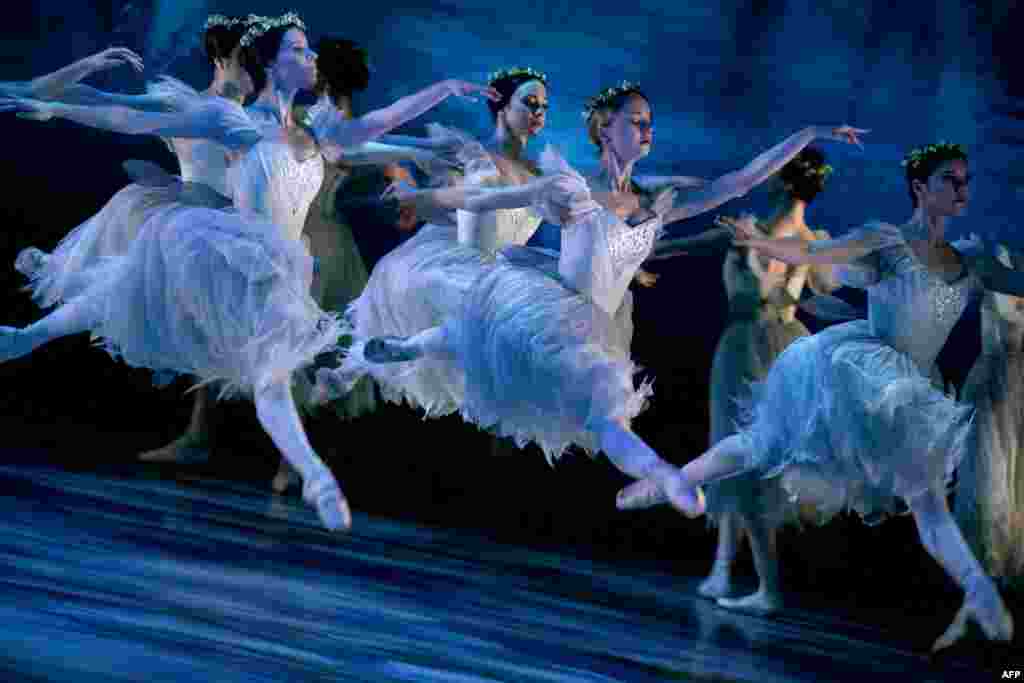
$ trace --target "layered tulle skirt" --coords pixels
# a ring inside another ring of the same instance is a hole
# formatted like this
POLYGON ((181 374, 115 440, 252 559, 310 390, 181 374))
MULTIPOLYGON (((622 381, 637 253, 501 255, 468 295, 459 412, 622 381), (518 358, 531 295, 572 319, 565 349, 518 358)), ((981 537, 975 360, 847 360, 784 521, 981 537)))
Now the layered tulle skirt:
POLYGON ((595 453, 599 447, 593 428, 605 420, 631 420, 643 410, 652 391, 649 384, 634 385, 639 368, 631 361, 628 348, 633 326, 618 322, 585 296, 564 285, 550 270, 520 265, 501 259, 483 272, 465 298, 458 315, 446 321, 445 335, 454 352, 455 361, 465 376, 465 393, 461 411, 463 418, 502 437, 510 437, 520 446, 535 442, 551 461, 573 444, 595 453))
POLYGON ((964 454, 971 429, 972 409, 944 393, 911 357, 878 338, 864 319, 830 327, 817 334, 794 341, 776 360, 764 381, 754 385, 751 399, 741 410, 743 429, 739 432, 749 452, 750 464, 768 476, 777 476, 794 501, 814 503, 824 519, 843 509, 853 509, 870 522, 901 508, 900 499, 907 500, 930 490, 944 491, 964 454))
POLYGON ((432 417, 453 414, 462 406, 465 385, 463 373, 451 360, 425 357, 412 362, 377 364, 368 362, 363 355, 365 342, 375 337, 388 336, 409 337, 441 325, 457 313, 485 267, 495 259, 478 249, 457 243, 457 229, 453 226, 426 224, 411 238, 389 253, 377 263, 362 294, 349 306, 346 316, 353 341, 343 365, 347 372, 358 374, 366 373, 375 379, 385 400, 396 403, 406 403, 432 417))
POLYGON ((131 365, 167 373, 195 375, 201 381, 218 385, 223 394, 249 393, 275 381, 289 379, 294 371, 312 363, 317 355, 334 350, 342 330, 340 320, 318 308, 310 294, 314 260, 300 241, 284 239, 274 224, 233 212, 171 203, 150 216, 124 255, 108 259, 85 275, 87 282, 71 304, 85 306, 93 323, 92 332, 112 355, 131 365))
MULTIPOLYGON (((124 254, 137 236, 142 225, 162 208, 184 200, 181 183, 152 186, 132 183, 116 193, 101 210, 64 237, 50 254, 33 247, 22 250, 16 261, 15 267, 29 279, 28 289, 36 303, 47 308, 75 296, 84 286, 83 274, 102 263, 107 258, 124 254)), ((188 193, 188 205, 226 208, 231 201, 211 191, 201 194, 194 192, 188 193)))

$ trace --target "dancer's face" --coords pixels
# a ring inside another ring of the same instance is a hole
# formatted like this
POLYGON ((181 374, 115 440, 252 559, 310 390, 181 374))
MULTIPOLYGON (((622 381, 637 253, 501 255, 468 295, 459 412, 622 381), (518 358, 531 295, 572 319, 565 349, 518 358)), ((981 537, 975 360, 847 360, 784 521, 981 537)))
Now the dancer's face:
POLYGON ((631 162, 646 156, 650 153, 653 140, 652 112, 646 98, 634 94, 624 103, 623 107, 610 118, 608 125, 602 129, 602 143, 609 146, 618 158, 624 162, 631 162))
POLYGON ((935 170, 926 182, 915 181, 914 186, 917 193, 919 205, 925 208, 930 214, 938 216, 960 216, 966 212, 969 196, 969 183, 971 179, 966 160, 953 160, 944 163, 935 170))
POLYGON ((228 59, 217 59, 217 64, 223 73, 225 83, 232 85, 236 92, 230 94, 243 100, 253 93, 254 87, 252 78, 242 63, 242 46, 236 46, 228 59))
POLYGON ((312 90, 316 83, 316 54, 309 46, 305 33, 301 29, 291 28, 283 35, 278 53, 273 63, 269 65, 269 70, 273 75, 274 82, 279 84, 286 89, 295 90, 312 90))
POLYGON ((545 127, 548 104, 546 88, 543 83, 536 81, 529 81, 520 85, 514 93, 508 103, 499 114, 507 130, 513 135, 531 137, 536 135, 545 127))

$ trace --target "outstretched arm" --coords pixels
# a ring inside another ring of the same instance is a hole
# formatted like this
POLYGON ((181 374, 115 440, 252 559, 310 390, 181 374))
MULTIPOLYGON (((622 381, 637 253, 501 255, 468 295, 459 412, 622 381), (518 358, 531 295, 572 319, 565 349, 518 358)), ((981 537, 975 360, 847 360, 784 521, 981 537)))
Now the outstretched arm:
POLYGON ((860 231, 835 239, 823 239, 810 241, 798 236, 775 238, 763 238, 750 221, 722 216, 717 220, 718 224, 729 229, 734 234, 734 243, 739 246, 745 246, 759 251, 763 256, 775 259, 791 265, 823 266, 848 264, 865 257, 886 245, 886 238, 880 230, 860 231))
POLYGON ((149 111, 163 111, 167 109, 167 102, 166 98, 147 93, 141 94, 127 94, 106 92, 83 84, 73 84, 64 89, 57 98, 63 103, 87 106, 95 106, 114 105, 149 111))
POLYGON ((436 164, 440 164, 452 168, 456 167, 454 163, 446 161, 427 148, 421 148, 374 142, 367 142, 360 145, 338 148, 335 162, 352 166, 367 165, 386 165, 406 161, 410 161, 422 167, 426 170, 436 164))
POLYGON ((501 186, 457 185, 435 189, 415 190, 398 185, 392 186, 385 195, 393 197, 404 203, 409 203, 416 207, 417 211, 446 210, 463 210, 473 212, 485 212, 503 209, 514 209, 532 205, 558 176, 546 176, 521 185, 501 186))
POLYGON ((143 69, 142 58, 128 48, 109 48, 98 53, 77 61, 57 71, 34 79, 26 83, 16 85, 20 86, 11 95, 46 99, 61 96, 64 90, 95 72, 112 68, 129 63, 136 71, 141 73, 143 69))
POLYGON ((132 135, 156 135, 161 137, 198 138, 214 140, 233 150, 243 149, 259 141, 261 135, 238 105, 231 104, 221 98, 211 98, 207 105, 180 112, 148 112, 121 106, 87 106, 68 104, 61 102, 46 102, 17 98, 0 98, 0 112, 6 111, 25 112, 62 118, 90 127, 132 135))
POLYGON ((341 148, 352 147, 377 138, 430 110, 452 95, 468 97, 476 92, 496 101, 501 97, 491 88, 452 79, 441 82, 398 100, 387 107, 373 111, 354 119, 346 119, 325 113, 320 121, 313 121, 313 128, 328 160, 337 161, 341 148))
POLYGON ((869 131, 845 126, 834 128, 824 128, 812 126, 798 132, 755 158, 742 169, 722 176, 715 180, 707 187, 684 197, 666 217, 665 224, 689 218, 711 210, 731 200, 742 196, 777 172, 809 144, 818 138, 842 141, 861 146, 859 135, 869 131))

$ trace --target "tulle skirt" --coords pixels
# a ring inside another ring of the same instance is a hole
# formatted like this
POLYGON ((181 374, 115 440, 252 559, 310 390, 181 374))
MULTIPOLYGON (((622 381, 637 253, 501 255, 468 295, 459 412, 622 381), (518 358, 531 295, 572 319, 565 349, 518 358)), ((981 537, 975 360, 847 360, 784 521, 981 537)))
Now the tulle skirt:
POLYGON ((971 429, 972 409, 943 393, 910 357, 874 335, 867 320, 857 320, 828 328, 815 335, 796 340, 777 359, 763 382, 754 385, 751 400, 741 410, 744 426, 741 431, 752 465, 769 476, 780 476, 783 487, 797 501, 814 503, 823 519, 843 509, 854 509, 870 523, 899 508, 898 499, 909 500, 929 490, 943 491, 964 454, 971 429))
POLYGON ((421 358, 413 362, 378 364, 368 362, 363 355, 364 342, 374 337, 389 336, 409 337, 443 324, 445 320, 455 315, 485 267, 493 262, 494 258, 475 248, 458 244, 456 227, 426 224, 411 238, 389 253, 377 263, 362 294, 351 304, 346 314, 353 340, 343 366, 347 371, 368 374, 377 381, 384 399, 394 403, 406 402, 412 407, 422 409, 429 418, 455 413, 462 404, 465 384, 463 373, 449 360, 421 358))
POLYGON ((124 255, 108 259, 87 274, 85 287, 72 304, 85 306, 94 324, 92 330, 109 352, 130 365, 170 373, 194 375, 205 383, 216 383, 224 394, 249 393, 275 381, 289 379, 294 371, 312 363, 316 355, 333 350, 342 331, 339 319, 319 309, 309 293, 314 261, 301 242, 281 238, 279 228, 268 222, 240 216, 237 212, 172 204, 159 209, 147 220, 124 255))
MULTIPOLYGON (((760 316, 754 315, 736 319, 728 326, 717 344, 711 370, 711 444, 716 443, 736 432, 740 421, 740 404, 749 401, 751 383, 765 379, 774 361, 791 342, 810 333, 799 320, 782 321, 772 308, 760 316)), ((771 527, 797 519, 799 510, 782 487, 779 478, 763 479, 755 472, 712 483, 705 488, 708 518, 714 524, 723 514, 734 513, 746 516, 759 516, 771 527)))
POLYGON ((632 327, 617 322, 585 296, 569 288, 548 272, 499 260, 482 274, 465 298, 458 315, 448 321, 444 329, 459 366, 465 375, 465 394, 461 412, 465 419, 502 437, 511 437, 521 447, 531 442, 539 445, 549 460, 559 457, 571 444, 595 453, 599 448, 593 428, 598 421, 635 418, 646 405, 651 389, 649 383, 634 387, 634 376, 639 372, 627 353, 632 327))
MULTIPOLYGON (((107 258, 124 254, 137 236, 142 225, 159 210, 181 200, 180 185, 150 186, 131 184, 116 193, 99 212, 73 230, 48 254, 36 248, 24 249, 18 257, 14 266, 31 281, 27 288, 36 303, 46 308, 71 298, 81 291, 84 285, 83 274, 102 263, 107 258)), ((197 201, 193 198, 189 203, 193 205, 204 205, 213 208, 226 208, 231 202, 211 191, 197 201)))
POLYGON ((1018 352, 980 355, 964 387, 964 396, 976 406, 975 426, 970 443, 971 447, 958 472, 958 482, 955 493, 954 514, 965 536, 979 560, 991 575, 1005 578, 1024 589, 1024 354, 1018 352))

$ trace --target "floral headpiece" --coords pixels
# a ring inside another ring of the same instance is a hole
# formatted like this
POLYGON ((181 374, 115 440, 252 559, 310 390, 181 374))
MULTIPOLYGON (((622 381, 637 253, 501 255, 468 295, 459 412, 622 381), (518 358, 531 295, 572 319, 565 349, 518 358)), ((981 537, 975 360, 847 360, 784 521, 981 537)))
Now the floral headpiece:
POLYGON ((587 102, 582 113, 584 121, 589 121, 594 112, 608 105, 611 101, 620 96, 630 93, 641 93, 639 85, 628 81, 623 80, 620 85, 607 88, 603 90, 587 102))
POLYGON ((204 31, 208 30, 216 26, 232 27, 241 24, 245 24, 249 22, 245 19, 228 17, 220 14, 212 14, 207 19, 204 25, 204 31))
POLYGON ((799 167, 804 175, 810 178, 819 177, 823 182, 832 174, 834 170, 832 166, 828 164, 824 164, 819 166, 808 160, 798 158, 792 162, 795 166, 799 167))
POLYGON ((941 140, 941 142, 914 149, 909 152, 901 163, 901 166, 913 169, 918 168, 927 161, 937 158, 945 160, 960 158, 966 158, 967 154, 965 148, 958 143, 949 143, 941 140))
POLYGON ((546 75, 531 68, 527 67, 512 67, 514 68, 500 70, 493 73, 488 76, 488 85, 492 85, 498 81, 508 78, 523 76, 540 81, 542 83, 547 84, 547 79, 546 75))
POLYGON ((306 26, 300 17, 294 12, 289 12, 277 17, 266 17, 255 15, 249 15, 246 21, 250 24, 249 28, 240 40, 240 44, 244 47, 251 45, 253 41, 262 36, 272 29, 287 26, 295 26, 306 31, 306 26))

